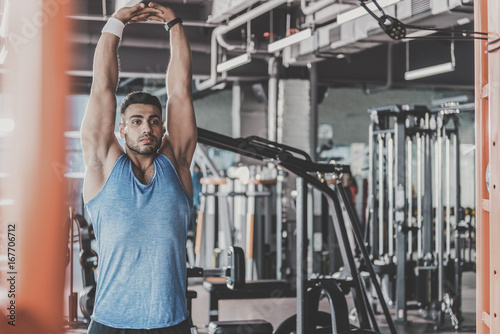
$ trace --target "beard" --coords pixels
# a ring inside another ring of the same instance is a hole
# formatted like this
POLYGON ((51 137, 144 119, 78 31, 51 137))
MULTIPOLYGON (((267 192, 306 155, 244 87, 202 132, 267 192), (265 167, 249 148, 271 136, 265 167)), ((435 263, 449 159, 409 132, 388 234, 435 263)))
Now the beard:
POLYGON ((139 140, 135 141, 130 140, 130 139, 126 134, 125 137, 125 143, 128 149, 129 149, 137 154, 142 155, 151 155, 156 154, 159 149, 161 145, 161 140, 159 140, 154 136, 141 137, 139 140), (140 142, 143 138, 148 138, 152 140, 152 145, 143 146, 140 142))

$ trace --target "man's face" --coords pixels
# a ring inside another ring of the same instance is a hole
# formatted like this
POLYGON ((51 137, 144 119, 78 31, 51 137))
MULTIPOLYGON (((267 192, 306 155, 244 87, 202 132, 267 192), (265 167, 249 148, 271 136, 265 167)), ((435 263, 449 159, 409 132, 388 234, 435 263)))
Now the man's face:
POLYGON ((126 110, 124 116, 124 123, 120 123, 120 133, 122 138, 125 138, 125 141, 127 148, 137 154, 144 155, 151 155, 156 153, 160 147, 164 131, 163 124, 161 118, 161 112, 156 106, 141 104, 131 104, 126 110))

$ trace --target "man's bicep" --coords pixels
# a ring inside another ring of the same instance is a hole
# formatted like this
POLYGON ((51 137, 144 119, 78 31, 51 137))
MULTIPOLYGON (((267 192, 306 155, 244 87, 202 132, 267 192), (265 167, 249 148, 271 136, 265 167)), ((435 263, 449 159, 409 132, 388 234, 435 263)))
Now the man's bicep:
POLYGON ((194 152, 196 146, 197 136, 196 120, 195 119, 194 108, 190 97, 181 98, 177 97, 171 97, 167 103, 167 127, 169 138, 169 142, 172 150, 177 159, 186 159, 190 161, 194 152))
POLYGON ((86 162, 90 159, 99 158, 105 158, 111 147, 119 145, 114 134, 116 113, 116 99, 114 94, 100 95, 91 94, 81 126, 81 134, 82 148, 86 162))

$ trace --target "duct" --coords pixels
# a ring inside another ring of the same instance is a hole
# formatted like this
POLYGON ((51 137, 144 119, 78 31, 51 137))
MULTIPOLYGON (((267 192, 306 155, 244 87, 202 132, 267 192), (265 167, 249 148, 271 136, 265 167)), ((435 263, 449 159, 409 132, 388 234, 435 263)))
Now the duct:
POLYGON ((233 16, 241 12, 259 2, 261 0, 213 0, 212 9, 211 15, 209 16, 208 21, 212 23, 217 23, 219 24, 228 20, 233 16))
MULTIPOLYGON (((123 38, 120 44, 123 47, 149 48, 152 49, 163 49, 167 50, 170 49, 170 42, 167 40, 160 41, 152 39, 136 38, 131 37, 123 38)), ((70 42, 81 44, 89 44, 96 45, 100 37, 100 34, 73 34, 70 38, 70 42)), ((190 45, 192 52, 204 53, 208 54, 211 50, 205 44, 201 43, 191 43, 190 45)))
MULTIPOLYGON (((67 16, 67 17, 74 20, 89 21, 95 21, 106 22, 110 17, 111 16, 91 15, 71 15, 67 16)), ((196 27, 214 28, 218 26, 215 24, 207 23, 203 21, 199 21, 183 20, 183 26, 196 27)), ((147 22, 142 22, 139 24, 155 24, 164 25, 164 23, 156 21, 145 21, 147 22)))
POLYGON ((336 0, 321 0, 312 4, 311 3, 308 7, 306 4, 306 0, 301 0, 301 8, 302 12, 306 15, 310 15, 313 14, 323 8, 332 4, 336 3, 336 0))
MULTIPOLYGON (((124 7, 129 6, 134 6, 140 2, 142 1, 140 0, 115 0, 114 9, 115 12, 124 7)), ((102 0, 104 1, 106 0, 102 0)))
POLYGON ((271 0, 246 13, 241 15, 230 21, 229 21, 227 25, 217 27, 213 30, 211 38, 211 51, 210 76, 208 80, 202 82, 197 80, 196 83, 196 88, 201 91, 213 87, 217 82, 217 71, 216 69, 217 65, 218 47, 217 38, 219 35, 223 35, 232 30, 273 9, 287 2, 289 0, 271 0))

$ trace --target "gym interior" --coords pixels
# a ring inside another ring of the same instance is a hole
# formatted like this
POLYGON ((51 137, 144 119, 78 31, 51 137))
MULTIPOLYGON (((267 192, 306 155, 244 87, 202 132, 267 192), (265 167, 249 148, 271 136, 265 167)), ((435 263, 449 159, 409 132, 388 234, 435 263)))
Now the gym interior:
MULTIPOLYGON (((194 205, 187 233, 186 252, 187 282, 186 303, 195 332, 213 334, 412 333, 500 333, 500 259, 495 240, 499 234, 500 194, 496 189, 500 159, 496 145, 500 120, 500 2, 491 0, 157 0, 180 16, 192 51, 192 95, 199 138, 191 167, 194 205)), ((0 334, 86 333, 94 307, 99 261, 95 232, 81 193, 85 174, 80 132, 92 85, 94 52, 105 23, 118 9, 139 3, 135 0, 0 0, 0 334)), ((169 36, 157 21, 127 24, 119 47, 120 79, 116 90, 117 106, 132 91, 145 91, 160 98, 164 118, 168 101, 165 80, 170 51, 169 36)), ((118 133, 120 120, 118 108, 115 129, 120 145, 126 145, 118 133)))

